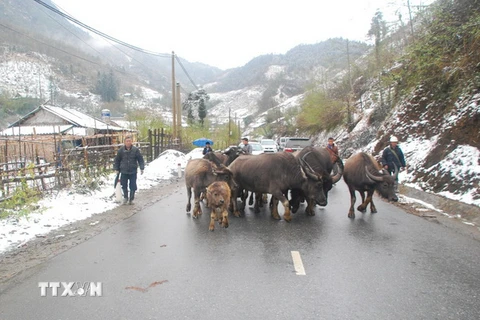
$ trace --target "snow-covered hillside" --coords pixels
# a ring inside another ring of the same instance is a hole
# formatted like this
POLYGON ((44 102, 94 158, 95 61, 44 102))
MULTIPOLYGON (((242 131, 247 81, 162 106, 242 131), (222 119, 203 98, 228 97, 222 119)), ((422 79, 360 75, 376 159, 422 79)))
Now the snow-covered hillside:
POLYGON ((257 102, 260 98, 263 92, 264 88, 260 87, 256 87, 252 88, 247 88, 240 90, 232 91, 224 93, 209 93, 211 103, 215 106, 208 110, 209 118, 216 123, 227 123, 229 119, 229 111, 232 118, 242 119, 257 112, 258 108, 258 104, 257 102))

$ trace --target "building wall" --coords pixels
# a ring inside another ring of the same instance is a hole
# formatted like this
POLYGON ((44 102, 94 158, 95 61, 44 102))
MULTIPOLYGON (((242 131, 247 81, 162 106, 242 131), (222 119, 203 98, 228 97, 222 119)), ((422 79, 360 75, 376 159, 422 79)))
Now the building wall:
POLYGON ((70 123, 56 115, 50 112, 44 111, 46 110, 41 109, 32 116, 24 121, 21 125, 59 125, 70 124, 70 123))

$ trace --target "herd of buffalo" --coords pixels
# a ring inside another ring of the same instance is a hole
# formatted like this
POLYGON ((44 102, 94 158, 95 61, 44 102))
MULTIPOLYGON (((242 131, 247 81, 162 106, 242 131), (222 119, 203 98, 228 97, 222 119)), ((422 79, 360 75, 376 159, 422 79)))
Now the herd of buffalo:
POLYGON ((351 198, 351 204, 348 214, 348 218, 354 218, 355 190, 361 194, 362 202, 356 209, 364 213, 369 203, 371 212, 375 213, 376 209, 372 199, 375 189, 383 197, 391 201, 398 201, 393 188, 395 177, 381 168, 380 164, 369 154, 362 152, 353 155, 344 162, 339 158, 333 164, 327 149, 323 147, 308 147, 294 153, 282 152, 254 155, 244 155, 238 147, 231 147, 223 152, 209 152, 201 159, 190 159, 185 169, 185 179, 188 201, 185 211, 190 212, 192 189, 194 194, 194 206, 192 215, 195 219, 202 213, 200 202, 206 197, 206 206, 211 209, 211 218, 209 230, 214 231, 215 220, 224 227, 228 227, 228 212, 231 211, 236 217, 240 217, 245 208, 249 193, 251 191, 250 204, 254 204, 254 211, 258 212, 264 201, 266 193, 271 195, 270 207, 273 218, 280 219, 278 212, 278 201, 284 206, 284 221, 292 221, 291 212, 295 213, 302 202, 306 202, 306 215, 314 215, 315 205, 326 206, 328 201, 328 192, 342 177, 348 186, 351 198), (238 197, 242 200, 239 208, 237 201, 238 197))

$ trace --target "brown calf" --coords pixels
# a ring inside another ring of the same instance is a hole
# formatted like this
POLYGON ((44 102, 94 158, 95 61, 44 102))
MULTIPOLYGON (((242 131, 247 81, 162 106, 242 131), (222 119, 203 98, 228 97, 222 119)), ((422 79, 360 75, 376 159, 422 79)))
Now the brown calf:
POLYGON ((228 184, 224 181, 216 181, 209 185, 206 190, 207 205, 211 210, 211 218, 209 228, 210 231, 214 231, 215 220, 221 223, 222 227, 226 228, 229 226, 228 217, 228 208, 230 201, 231 190, 228 184))
POLYGON ((191 209, 191 202, 192 188, 194 195, 194 207, 192 217, 196 218, 202 213, 200 205, 200 196, 207 186, 216 181, 225 181, 233 184, 231 171, 226 167, 222 165, 218 167, 210 161, 205 159, 192 159, 188 161, 185 171, 185 180, 187 191, 187 198, 188 202, 186 208, 187 214, 191 209))

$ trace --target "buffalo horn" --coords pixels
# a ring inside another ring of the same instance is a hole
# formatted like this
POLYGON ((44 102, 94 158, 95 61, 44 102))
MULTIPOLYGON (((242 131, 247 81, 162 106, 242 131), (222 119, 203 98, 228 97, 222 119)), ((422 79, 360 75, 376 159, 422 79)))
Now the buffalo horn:
POLYGON ((319 178, 315 173, 313 170, 303 158, 300 159, 302 165, 301 166, 305 172, 308 177, 314 180, 318 181, 319 179, 319 178))
POLYGON ((379 182, 383 182, 383 177, 378 176, 374 175, 369 171, 367 166, 366 165, 365 170, 367 178, 371 179, 371 180, 379 182))
MULTIPOLYGON (((340 166, 336 163, 333 165, 337 166, 336 174, 332 175, 332 183, 334 184, 338 182, 341 179, 343 172, 340 166)), ((335 170, 332 171, 335 172, 335 170)))

